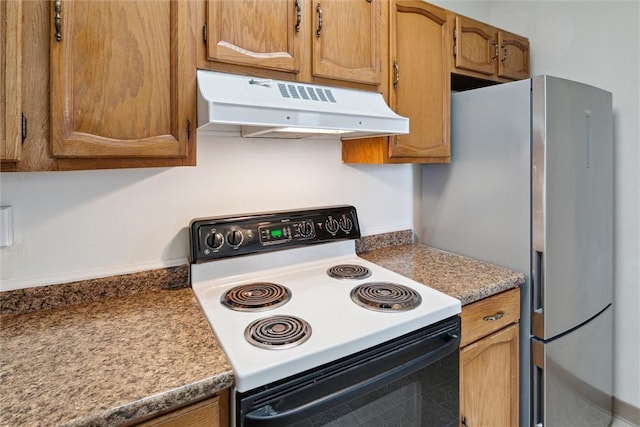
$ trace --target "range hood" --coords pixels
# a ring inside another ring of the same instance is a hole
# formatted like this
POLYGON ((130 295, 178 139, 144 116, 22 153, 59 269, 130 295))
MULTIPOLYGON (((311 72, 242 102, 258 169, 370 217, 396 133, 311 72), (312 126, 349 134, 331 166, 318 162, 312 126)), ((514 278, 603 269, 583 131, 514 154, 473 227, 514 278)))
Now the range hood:
POLYGON ((336 135, 342 139, 349 139, 409 133, 409 120, 396 114, 388 107, 380 93, 260 78, 202 70, 197 70, 198 92, 198 129, 217 131, 239 131, 242 137, 283 138, 302 138, 321 135, 336 135))

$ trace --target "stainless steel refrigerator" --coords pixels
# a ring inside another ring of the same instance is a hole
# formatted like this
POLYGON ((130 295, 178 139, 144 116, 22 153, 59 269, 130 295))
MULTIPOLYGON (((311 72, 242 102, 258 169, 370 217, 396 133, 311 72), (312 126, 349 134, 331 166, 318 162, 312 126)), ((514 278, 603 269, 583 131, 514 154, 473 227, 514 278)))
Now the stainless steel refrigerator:
POLYGON ((613 174, 612 94, 588 85, 549 76, 540 76, 525 80, 452 94, 452 159, 449 165, 426 165, 421 168, 419 234, 422 243, 517 270, 526 274, 528 279, 521 292, 520 393, 520 425, 525 426, 607 426, 611 420, 612 390, 613 174))

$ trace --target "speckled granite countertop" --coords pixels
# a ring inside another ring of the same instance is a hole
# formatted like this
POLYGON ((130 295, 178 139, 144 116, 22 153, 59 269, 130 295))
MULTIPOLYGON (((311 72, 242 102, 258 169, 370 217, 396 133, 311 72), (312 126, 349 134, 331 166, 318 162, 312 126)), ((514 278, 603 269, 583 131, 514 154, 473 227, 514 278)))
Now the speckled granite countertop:
POLYGON ((3 315, 0 319, 0 426, 85 426, 118 425, 207 397, 232 385, 233 375, 225 355, 219 346, 190 288, 173 290, 150 290, 119 297, 15 315, 3 315))
MULTIPOLYGON (((126 424, 209 396, 233 385, 233 373, 224 353, 214 336, 188 285, 188 265, 90 281, 4 292, 0 296, 0 426, 108 426, 126 424)), ((411 230, 364 237, 355 243, 359 256, 460 299, 463 305, 523 284, 524 274, 413 243, 411 230)))
POLYGON ((452 296, 460 299, 463 306, 478 300, 521 285, 525 282, 525 276, 521 273, 422 245, 410 243, 393 246, 385 247, 358 254, 363 258, 452 296))

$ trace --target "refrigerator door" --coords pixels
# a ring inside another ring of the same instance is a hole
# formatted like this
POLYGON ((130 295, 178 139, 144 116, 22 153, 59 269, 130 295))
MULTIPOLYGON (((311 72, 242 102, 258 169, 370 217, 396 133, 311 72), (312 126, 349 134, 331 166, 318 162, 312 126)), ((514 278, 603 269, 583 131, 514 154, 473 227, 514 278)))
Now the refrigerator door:
POLYGON ((613 161, 612 98, 609 92, 579 83, 547 76, 532 78, 532 190, 533 290, 532 335, 545 340, 576 327, 602 310, 612 301, 613 262, 612 258, 613 212, 613 161))
POLYGON ((587 323, 565 335, 546 343, 532 338, 533 385, 533 425, 548 427, 571 426, 607 427, 612 420, 612 306, 609 307, 587 323))

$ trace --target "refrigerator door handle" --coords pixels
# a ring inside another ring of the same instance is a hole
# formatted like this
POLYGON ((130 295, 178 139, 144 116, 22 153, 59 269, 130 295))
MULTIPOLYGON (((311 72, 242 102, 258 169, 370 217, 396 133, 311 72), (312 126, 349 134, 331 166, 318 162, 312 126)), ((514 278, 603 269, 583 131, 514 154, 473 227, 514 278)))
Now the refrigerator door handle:
POLYGON ((532 375, 531 392, 532 426, 539 427, 543 427, 544 413, 545 404, 544 399, 544 367, 544 345, 535 340, 531 340, 531 346, 532 375))
POLYGON ((544 338, 544 309, 543 305, 544 297, 544 255, 542 251, 535 250, 533 255, 532 306, 532 334, 537 337, 544 338))

